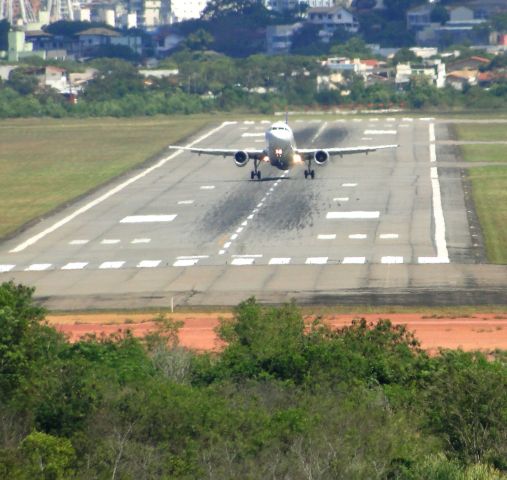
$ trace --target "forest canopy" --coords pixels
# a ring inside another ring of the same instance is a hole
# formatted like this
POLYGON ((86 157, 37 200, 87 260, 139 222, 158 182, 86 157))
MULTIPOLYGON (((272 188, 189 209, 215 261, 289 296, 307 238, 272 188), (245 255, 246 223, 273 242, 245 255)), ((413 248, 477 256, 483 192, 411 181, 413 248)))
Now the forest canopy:
POLYGON ((10 282, 0 286, 0 477, 12 479, 170 479, 211 478, 426 479, 431 478, 487 480, 505 478, 507 467, 507 369, 504 352, 487 359, 483 354, 448 350, 430 358, 410 331, 385 319, 373 324, 359 319, 341 330, 332 330, 318 321, 307 324, 295 303, 274 307, 261 306, 253 297, 237 306, 232 319, 222 321, 218 331, 225 348, 215 353, 195 353, 178 345, 178 324, 161 314, 157 331, 141 340, 124 331, 109 337, 88 336, 73 344, 44 321, 45 313, 33 300, 33 289, 10 282))

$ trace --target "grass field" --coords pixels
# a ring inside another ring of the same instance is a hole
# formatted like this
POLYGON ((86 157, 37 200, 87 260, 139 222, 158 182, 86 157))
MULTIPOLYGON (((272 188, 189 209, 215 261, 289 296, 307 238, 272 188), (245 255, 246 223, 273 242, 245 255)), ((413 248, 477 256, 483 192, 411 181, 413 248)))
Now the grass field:
POLYGON ((150 118, 120 119, 66 119, 62 120, 40 119, 4 120, 0 122, 0 238, 14 231, 27 222, 81 195, 151 157, 168 145, 175 142, 202 127, 215 118, 209 115, 150 118))
MULTIPOLYGON (((468 170, 469 178, 472 184, 473 198, 485 240, 486 251, 488 259, 491 263, 507 264, 507 145, 466 145, 461 147, 463 156, 467 161, 474 162, 480 161, 491 162, 505 162, 506 166, 473 167, 468 170)), ((507 127, 503 125, 474 125, 458 125, 456 131, 460 140, 477 141, 507 141, 507 127)))

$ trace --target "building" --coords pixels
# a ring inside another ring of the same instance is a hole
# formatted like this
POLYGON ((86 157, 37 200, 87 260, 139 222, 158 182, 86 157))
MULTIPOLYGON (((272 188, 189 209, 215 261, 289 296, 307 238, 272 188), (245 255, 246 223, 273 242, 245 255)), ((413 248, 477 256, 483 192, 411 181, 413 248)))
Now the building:
POLYGON ((171 0, 171 16, 175 22, 179 22, 200 17, 207 4, 207 0, 171 0))
POLYGON ((343 7, 319 7, 309 9, 307 13, 309 23, 319 26, 321 29, 319 34, 324 42, 328 42, 337 28, 342 28, 351 33, 357 33, 359 29, 359 24, 355 16, 343 7))
POLYGON ((474 71, 478 70, 481 66, 485 66, 489 64, 490 60, 486 58, 478 56, 472 56, 472 57, 456 61, 448 65, 447 68, 448 72, 471 70, 474 71))
POLYGON ((416 7, 407 10, 406 16, 407 28, 413 31, 418 31, 422 30, 431 24, 431 12, 434 7, 433 5, 424 5, 416 7))
POLYGON ((266 33, 267 54, 272 55, 288 53, 290 51, 292 44, 292 38, 295 32, 303 26, 300 22, 292 25, 279 25, 267 26, 266 33))

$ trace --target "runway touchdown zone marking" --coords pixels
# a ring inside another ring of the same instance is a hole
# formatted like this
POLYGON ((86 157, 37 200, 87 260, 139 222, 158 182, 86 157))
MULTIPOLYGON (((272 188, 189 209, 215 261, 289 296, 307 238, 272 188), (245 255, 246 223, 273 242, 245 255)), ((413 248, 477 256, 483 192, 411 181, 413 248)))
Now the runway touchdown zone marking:
POLYGON ((63 270, 80 270, 85 268, 88 264, 88 262, 72 262, 65 265, 60 269, 63 270))
POLYGON ((169 215, 142 215, 128 216, 123 218, 119 223, 126 224, 144 223, 167 222, 172 222, 177 216, 177 214, 171 214, 169 215))

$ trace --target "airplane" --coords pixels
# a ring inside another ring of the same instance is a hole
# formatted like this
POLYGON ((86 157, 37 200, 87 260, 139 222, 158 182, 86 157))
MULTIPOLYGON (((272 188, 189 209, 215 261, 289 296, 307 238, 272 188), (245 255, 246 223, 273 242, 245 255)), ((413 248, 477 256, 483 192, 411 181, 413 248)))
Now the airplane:
POLYGON ((382 145, 372 146, 317 148, 297 148, 293 132, 286 120, 273 123, 265 133, 266 145, 265 149, 256 149, 248 148, 240 150, 234 149, 201 148, 177 146, 172 146, 168 148, 184 150, 197 154, 214 155, 226 157, 231 156, 238 167, 245 167, 251 158, 254 163, 250 178, 261 180, 261 174, 259 167, 263 161, 281 170, 287 170, 298 164, 308 163, 304 173, 305 178, 315 179, 315 172, 312 168, 312 162, 319 166, 324 166, 332 156, 340 156, 359 153, 365 153, 388 148, 397 148, 399 145, 382 145))

